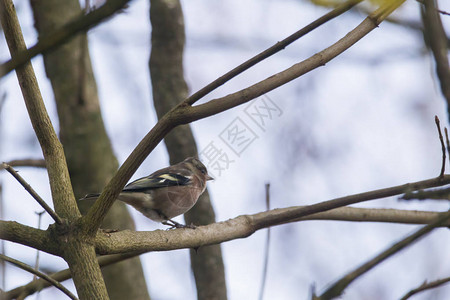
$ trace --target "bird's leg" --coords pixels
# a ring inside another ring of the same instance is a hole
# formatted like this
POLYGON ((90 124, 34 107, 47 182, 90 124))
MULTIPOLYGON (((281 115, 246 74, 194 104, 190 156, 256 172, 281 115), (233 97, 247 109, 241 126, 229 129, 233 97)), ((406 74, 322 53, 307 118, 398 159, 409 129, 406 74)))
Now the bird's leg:
POLYGON ((189 228, 194 229, 197 227, 194 225, 184 225, 177 222, 171 219, 169 219, 167 218, 166 220, 161 223, 165 225, 171 226, 171 228, 169 229, 176 228, 189 228))

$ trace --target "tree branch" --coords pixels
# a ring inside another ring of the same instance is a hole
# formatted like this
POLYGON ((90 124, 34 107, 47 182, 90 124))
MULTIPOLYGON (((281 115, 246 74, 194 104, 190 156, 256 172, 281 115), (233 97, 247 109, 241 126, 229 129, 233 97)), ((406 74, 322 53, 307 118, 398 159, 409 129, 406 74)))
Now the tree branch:
POLYGON ((208 101, 209 102, 193 107, 189 106, 196 102, 188 99, 187 99, 174 108, 171 112, 177 124, 185 124, 207 117, 214 115, 245 103, 287 83, 327 63, 345 51, 373 30, 394 10, 404 2, 404 0, 397 0, 388 3, 371 14, 361 23, 344 37, 334 44, 305 60, 289 68, 255 84, 249 87, 224 97, 208 101))
POLYGON ((85 217, 82 217, 83 231, 92 236, 95 234, 107 212, 125 185, 143 161, 170 130, 179 125, 188 123, 211 116, 247 102, 296 78, 326 63, 350 47, 375 28, 394 10, 406 0, 397 0, 388 2, 366 18, 361 24, 336 43, 308 59, 243 90, 218 99, 212 100, 204 104, 192 107, 187 99, 182 102, 161 118, 155 126, 144 138, 133 151, 111 180, 85 217))
POLYGON ((3 163, 2 166, 5 170, 9 172, 28 192, 44 209, 55 221, 57 224, 61 225, 63 222, 59 216, 53 211, 51 207, 47 205, 47 204, 27 182, 15 171, 12 167, 5 163, 3 163))
MULTIPOLYGON (((390 209, 368 209, 348 207, 342 207, 292 220, 292 222, 315 220, 330 220, 345 221, 368 222, 383 222, 405 224, 428 224, 437 217, 439 213, 422 211, 414 211, 390 209)), ((125 249, 120 245, 121 249, 117 249, 112 246, 116 243, 103 235, 101 235, 99 243, 98 252, 110 253, 122 251, 125 253, 102 256, 98 258, 98 262, 101 267, 118 262, 151 251, 165 251, 190 247, 183 244, 179 244, 169 249, 163 247, 168 245, 168 241, 176 241, 177 237, 172 236, 181 232, 176 230, 164 231, 157 230, 153 232, 144 232, 124 231, 117 233, 113 233, 115 240, 120 240, 124 238, 131 243, 135 240, 140 240, 143 236, 148 242, 146 247, 140 246, 141 250, 133 252, 126 252, 130 249, 125 249), (155 249, 155 245, 160 245, 155 249)), ((49 285, 41 280, 33 281, 26 285, 16 288, 5 293, 5 299, 14 299, 20 294, 27 296, 49 285)), ((71 278, 70 269, 65 269, 50 276, 57 281, 63 281, 71 278)), ((202 240, 202 243, 211 243, 207 240, 213 235, 214 227, 208 231, 208 236, 203 236, 199 234, 194 237, 197 241, 202 240)), ((291 208, 279 209, 273 211, 281 212, 284 210, 296 209, 296 206, 291 208)), ((227 227, 230 221, 220 223, 222 227, 227 227)), ((241 222, 245 221, 245 216, 241 216, 237 222, 241 222)), ((187 234, 193 232, 183 232, 180 234, 187 234)), ((35 246, 23 243, 22 244, 34 247, 35 246)), ((449 222, 443 226, 450 226, 449 222)), ((265 212, 261 217, 270 212, 265 212)), ((123 245, 127 242, 119 242, 123 245)), ((0 238, 4 238, 1 234, 0 238)))
POLYGON ((286 38, 241 64, 204 87, 186 99, 185 103, 191 105, 212 91, 243 72, 260 62, 269 57, 282 50, 294 42, 327 22, 349 10, 363 0, 350 0, 339 5, 334 9, 286 38))
POLYGON ((19 261, 6 256, 2 254, 0 254, 0 259, 1 259, 10 263, 26 271, 38 276, 43 279, 47 281, 52 285, 63 292, 65 294, 71 299, 76 300, 78 300, 78 298, 66 288, 57 281, 52 278, 49 276, 19 261))
MULTIPOLYGON (((16 159, 18 160, 14 160, 7 162, 6 163, 6 164, 12 167, 33 167, 44 168, 46 167, 45 162, 45 160, 41 159, 16 159)), ((4 165, 0 165, 0 170, 4 169, 4 165)))
POLYGON ((55 30, 54 32, 39 40, 35 45, 28 49, 24 48, 16 53, 11 59, 0 65, 0 78, 17 68, 24 65, 24 64, 37 55, 54 48, 73 38, 79 32, 88 30, 88 29, 110 17, 125 6, 130 0, 108 0, 99 8, 90 12, 86 15, 81 15, 75 19, 69 22, 64 26, 55 30))
MULTIPOLYGON (((279 209, 254 215, 243 215, 226 221, 198 227, 194 230, 190 229, 171 230, 167 231, 160 230, 149 232, 142 232, 124 231, 112 233, 110 237, 106 237, 102 235, 97 236, 96 243, 97 254, 113 254, 139 251, 140 252, 167 251, 188 248, 198 248, 209 245, 221 243, 241 238, 245 238, 251 235, 256 231, 266 227, 255 227, 253 219, 267 217, 274 214, 290 213, 289 209, 297 209, 293 208, 279 209)), ((299 218, 294 218, 290 221, 280 222, 276 225, 305 220, 336 220, 374 222, 401 223, 405 220, 409 224, 422 224, 431 221, 439 213, 414 211, 398 211, 394 210, 378 211, 357 208, 337 208, 328 212, 318 213, 307 217, 299 218), (406 214, 397 221, 395 216, 401 214, 406 214), (371 211, 373 215, 365 215, 371 211)), ((450 226, 449 222, 441 226, 447 227, 450 226)), ((296 207, 300 209, 304 207, 296 207)))
POLYGON ((54 255, 61 256, 61 251, 59 247, 51 236, 51 232, 38 229, 21 224, 14 221, 6 221, 0 220, 0 239, 20 244, 31 247, 35 249, 43 251, 54 255))
POLYGON ((445 172, 446 156, 446 150, 442 133, 440 125, 440 121, 437 115, 435 115, 435 123, 437 127, 439 138, 441 144, 442 156, 442 162, 441 169, 439 177, 441 177, 443 176, 445 172))
MULTIPOLYGON (((448 184, 450 180, 450 174, 445 176, 372 191, 339 198, 310 205, 276 209, 251 215, 244 215, 227 221, 199 227, 195 230, 185 229, 167 231, 141 232, 134 232, 124 231, 112 234, 108 239, 102 235, 97 235, 97 251, 101 254, 121 253, 131 251, 164 251, 185 248, 197 248, 202 246, 220 243, 234 239, 247 237, 260 229, 295 221, 308 216, 313 219, 311 215, 327 211, 351 204, 402 194, 408 191, 448 184)), ((376 221, 394 222, 395 215, 380 217, 382 213, 394 212, 398 217, 398 210, 386 210, 371 214, 366 210, 361 214, 357 220, 370 221, 371 216, 376 221)), ((402 215, 402 222, 415 223, 430 222, 435 215, 425 212, 410 212, 408 217, 402 215)), ((353 213, 361 210, 363 209, 352 208, 353 213)), ((347 220, 352 219, 347 216, 347 220)))
POLYGON ((366 263, 346 275, 334 284, 318 297, 313 297, 314 300, 319 300, 332 299, 340 296, 345 288, 352 282, 360 276, 365 273, 391 256, 402 250, 425 235, 429 233, 435 228, 446 224, 450 219, 450 211, 445 213, 441 213, 433 222, 417 231, 406 238, 396 243, 391 247, 387 249, 366 263))
POLYGON ((444 175, 444 176, 412 183, 381 189, 371 191, 353 195, 338 198, 294 209, 287 211, 283 211, 279 214, 274 214, 255 220, 255 225, 259 228, 271 226, 302 217, 340 207, 375 199, 393 196, 416 190, 444 185, 450 183, 450 175, 444 175))
POLYGON ((450 282, 450 277, 446 277, 448 278, 445 278, 437 280, 430 282, 427 283, 426 281, 420 286, 410 291, 399 300, 406 300, 412 296, 420 292, 430 289, 435 288, 450 282))
MULTIPOLYGON (((42 279, 37 279, 39 280, 34 280, 25 285, 18 287, 6 292, 2 295, 4 300, 15 299, 20 295, 25 297, 30 295, 42 289, 51 286, 48 282, 42 279)), ((143 253, 140 252, 133 252, 130 253, 111 255, 102 256, 98 258, 98 264, 103 267, 135 257, 143 253)), ((49 276, 53 279, 59 282, 61 282, 72 278, 71 274, 70 269, 64 269, 49 276)))

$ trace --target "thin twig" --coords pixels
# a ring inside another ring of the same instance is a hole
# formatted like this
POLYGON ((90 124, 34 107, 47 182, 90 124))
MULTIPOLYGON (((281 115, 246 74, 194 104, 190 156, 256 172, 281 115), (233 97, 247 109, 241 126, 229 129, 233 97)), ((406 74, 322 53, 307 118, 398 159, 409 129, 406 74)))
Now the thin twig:
POLYGON ((280 51, 300 38, 327 22, 349 10, 363 0, 350 0, 338 6, 333 10, 312 22, 283 40, 279 42, 248 60, 228 72, 204 87, 186 99, 185 102, 191 105, 212 91, 238 75, 267 58, 280 51))
POLYGON ((417 190, 441 186, 450 183, 450 175, 444 175, 444 177, 439 177, 431 179, 380 189, 352 195, 337 198, 289 210, 284 213, 270 215, 259 218, 255 216, 253 220, 254 224, 257 228, 263 228, 276 225, 282 223, 286 223, 298 218, 304 217, 316 213, 327 211, 336 208, 371 200, 393 196, 417 190))
POLYGON ((0 259, 1 259, 10 263, 24 270, 36 275, 45 280, 60 290, 70 298, 74 300, 78 300, 78 298, 66 288, 57 281, 52 278, 49 276, 43 273, 33 269, 33 268, 17 260, 11 258, 7 256, 0 254, 0 259))
MULTIPOLYGON (((37 229, 41 229, 41 224, 42 216, 45 212, 46 211, 42 211, 40 212, 36 212, 34 213, 38 215, 38 225, 37 229)), ((40 253, 39 249, 35 249, 37 250, 36 257, 35 266, 35 270, 39 271, 39 263, 40 253)), ((33 279, 36 280, 37 278, 37 277, 35 274, 33 279)))
MULTIPOLYGON (((269 255, 270 237, 270 227, 268 227, 267 230, 266 242, 265 246, 264 263, 263 268, 261 285, 260 289, 259 300, 263 300, 268 270, 269 255)), ((270 211, 270 183, 266 183, 265 188, 265 193, 266 211, 270 211)))
MULTIPOLYGON (((6 162, 6 164, 11 166, 12 167, 33 167, 44 168, 46 167, 45 160, 41 159, 16 159, 18 160, 14 160, 6 162)), ((0 170, 4 169, 3 168, 3 165, 0 165, 0 170)))
POLYGON ((16 54, 13 58, 0 65, 0 78, 7 74, 18 67, 19 67, 37 55, 54 48, 73 38, 78 33, 89 29, 108 18, 123 8, 130 0, 107 0, 105 4, 85 15, 83 14, 73 20, 69 21, 66 25, 57 29, 52 33, 40 39, 35 45, 28 49, 25 49, 16 54))
POLYGON ((410 192, 406 193, 401 197, 398 199, 405 200, 429 200, 427 199, 436 200, 450 200, 450 188, 440 188, 442 189, 425 190, 427 191, 421 190, 419 190, 414 192, 410 192))
MULTIPOLYGON (((1 277, 0 288, 3 289, 6 287, 6 268, 5 263, 2 259, 0 262, 0 273, 1 277)), ((3 213, 3 186, 1 181, 0 183, 0 220, 4 220, 3 213)), ((5 241, 4 239, 0 239, 0 254, 5 254, 5 241)), ((0 299, 2 299, 1 296, 1 292, 0 295, 0 299)))
POLYGON ((449 163, 450 161, 450 143, 448 133, 447 127, 444 127, 444 129, 446 140, 447 151, 449 156, 449 163))
POLYGON ((442 164, 440 173, 439 177, 443 177, 445 172, 446 155, 446 151, 444 142, 443 137, 440 126, 440 121, 437 115, 435 115, 435 121, 437 128, 441 145, 442 153, 442 164))
MULTIPOLYGON (((27 284, 13 289, 4 293, 4 300, 11 299, 15 299, 19 295, 24 294, 22 295, 28 296, 42 289, 50 286, 50 283, 43 279, 37 279, 39 280, 32 281, 27 284)), ((103 267, 135 257, 144 253, 140 252, 131 252, 124 254, 119 254, 102 256, 98 258, 98 262, 101 267, 103 267)), ((50 275, 51 279, 61 282, 72 278, 71 274, 70 269, 65 269, 50 275)))
MULTIPOLYGON (((450 16, 450 13, 446 11, 438 9, 435 9, 437 12, 441 14, 450 16)), ((425 2, 427 1, 423 0, 415 0, 418 2, 422 4, 423 5, 427 4, 425 2)))
POLYGON ((448 278, 445 278, 437 280, 427 283, 426 281, 420 286, 410 291, 404 296, 399 300, 406 300, 415 294, 416 294, 423 291, 441 286, 442 285, 450 282, 450 277, 446 277, 448 278))
POLYGON ((320 300, 331 299, 338 297, 343 293, 344 289, 360 276, 373 268, 391 256, 397 253, 430 232, 435 228, 447 222, 450 218, 450 211, 443 213, 428 225, 423 227, 414 233, 390 247, 375 257, 353 271, 347 274, 335 283, 320 296, 315 298, 320 300))
POLYGON ((47 212, 54 219, 56 223, 60 225, 63 223, 62 220, 47 204, 37 193, 19 174, 15 171, 12 167, 5 163, 3 163, 3 168, 11 174, 28 192, 47 212))

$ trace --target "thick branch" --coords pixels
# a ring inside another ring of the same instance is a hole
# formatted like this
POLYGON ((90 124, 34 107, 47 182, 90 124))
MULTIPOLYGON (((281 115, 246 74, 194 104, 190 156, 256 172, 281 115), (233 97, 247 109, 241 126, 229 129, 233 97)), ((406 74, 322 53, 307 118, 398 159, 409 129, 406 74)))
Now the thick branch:
MULTIPOLYGON (((413 211, 390 209, 366 209, 360 208, 344 207, 292 220, 294 222, 312 220, 334 220, 347 221, 370 222, 382 222, 406 224, 428 224, 439 215, 435 212, 413 211)), ((147 240, 151 240, 151 245, 147 242, 147 247, 141 247, 141 250, 136 252, 127 252, 123 249, 127 253, 103 256, 98 260, 101 267, 121 261, 144 253, 150 251, 161 251, 184 248, 181 244, 177 245, 173 248, 161 248, 168 245, 169 238, 164 238, 169 236, 171 241, 177 238, 173 237, 174 233, 180 234, 180 231, 171 230, 169 231, 143 232, 137 232, 127 231, 121 232, 121 236, 114 236, 118 240, 123 238, 127 240, 138 240, 144 236, 147 240), (160 244, 160 248, 155 248, 155 244, 160 244), (159 233, 163 235, 158 237, 159 233)), ((21 294, 29 295, 49 285, 41 280, 38 280, 9 291, 5 295, 5 299, 13 299, 21 294)), ((115 242, 104 236, 100 238, 98 250, 106 253, 119 252, 113 245, 115 242)), ((66 269, 50 276, 58 281, 63 281, 71 278, 70 271, 66 269)), ((222 222, 220 226, 225 227, 230 223, 222 222)), ((202 242, 205 243, 211 236, 206 236, 202 242)), ((196 239, 199 240, 203 239, 200 233, 196 239)), ((450 221, 442 226, 450 227, 450 221)), ((294 208, 279 209, 275 211, 294 209, 294 208)), ((245 217, 238 217, 241 221, 245 221, 245 217)), ((207 232, 213 232, 213 228, 207 232)), ((126 242, 119 242, 123 245, 126 242)), ((265 213, 261 213, 263 218, 265 213)), ((112 234, 117 235, 117 233, 112 234)))
POLYGON ((125 185, 140 165, 150 153, 159 143, 170 130, 174 128, 174 122, 166 116, 162 118, 158 122, 144 138, 133 151, 105 188, 100 196, 88 212, 82 219, 84 231, 91 235, 95 235, 106 214, 125 185))
POLYGON ((125 6, 130 0, 107 0, 104 5, 86 15, 81 15, 77 18, 66 25, 56 30, 51 34, 39 40, 34 46, 29 49, 24 48, 17 52, 12 59, 0 65, 0 77, 2 77, 11 71, 23 65, 37 55, 54 48, 62 44, 75 36, 77 32, 85 31, 111 16, 125 6))
POLYGON ((0 239, 9 241, 31 247, 38 250, 46 252, 52 254, 60 256, 59 246, 53 240, 48 231, 45 231, 31 227, 12 221, 6 221, 0 220, 0 239))
MULTIPOLYGON (((240 238, 248 237, 256 231, 271 226, 263 219, 270 219, 272 215, 292 215, 292 211, 302 211, 305 207, 293 207, 273 210, 252 215, 243 215, 227 221, 215 223, 210 225, 197 227, 195 230, 189 229, 185 229, 164 231, 160 230, 149 232, 141 232, 123 231, 114 233, 109 237, 102 235, 98 235, 97 240, 97 252, 100 254, 111 254, 133 252, 167 251, 171 250, 187 248, 197 248, 208 245, 220 243, 240 238), (264 228, 260 224, 267 224, 264 228)), ((283 222, 279 222, 272 225, 277 225, 292 222, 311 220, 336 220, 366 222, 378 222, 412 224, 428 224, 436 218, 439 213, 435 212, 408 211, 389 209, 368 209, 344 207, 310 215, 306 217, 287 219, 283 222)), ((442 225, 444 227, 449 227, 450 221, 442 225)))

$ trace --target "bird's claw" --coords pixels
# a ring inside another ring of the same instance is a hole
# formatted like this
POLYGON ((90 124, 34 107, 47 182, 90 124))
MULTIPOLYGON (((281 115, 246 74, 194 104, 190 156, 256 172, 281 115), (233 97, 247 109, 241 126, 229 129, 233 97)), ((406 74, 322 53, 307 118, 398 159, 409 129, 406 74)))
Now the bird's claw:
POLYGON ((171 227, 168 229, 179 228, 186 228, 195 229, 196 227, 196 226, 192 224, 188 225, 184 225, 170 219, 167 220, 162 222, 162 224, 169 226, 171 227))

